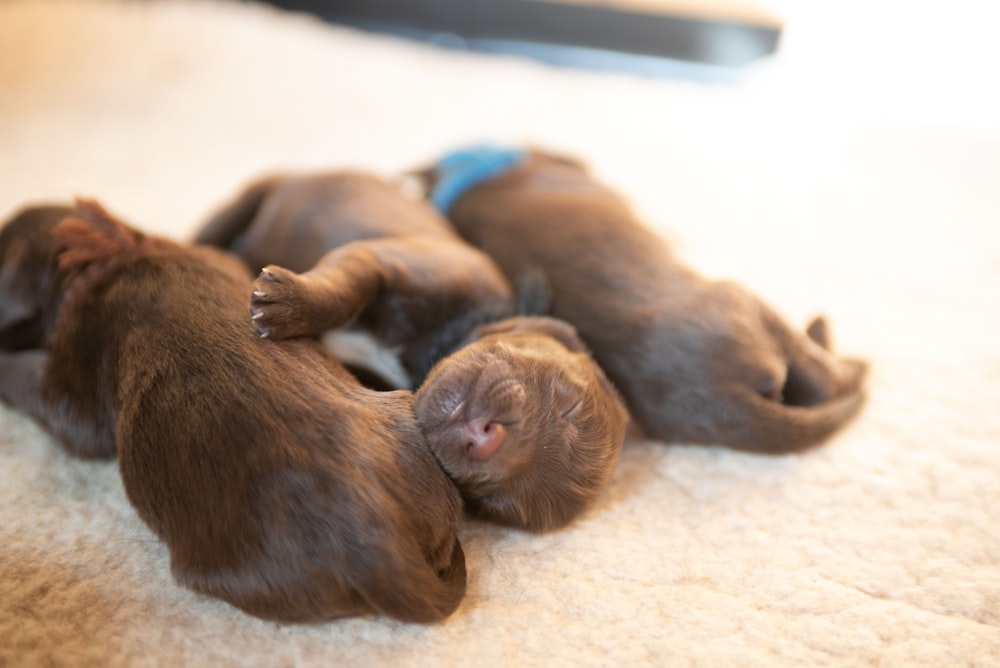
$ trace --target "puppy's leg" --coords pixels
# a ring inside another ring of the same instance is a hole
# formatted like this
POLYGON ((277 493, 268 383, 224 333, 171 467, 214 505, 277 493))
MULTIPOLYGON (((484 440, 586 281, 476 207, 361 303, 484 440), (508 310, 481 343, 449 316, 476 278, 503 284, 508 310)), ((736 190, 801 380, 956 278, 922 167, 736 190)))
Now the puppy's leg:
POLYGON ((377 296, 385 278, 382 264, 365 242, 355 242, 336 249, 325 255, 313 269, 301 275, 273 264, 265 267, 254 283, 254 288, 250 301, 251 314, 258 332, 263 337, 279 339, 301 336, 318 336, 328 330, 348 324, 377 296))
MULTIPOLYGON (((74 401, 72 396, 56 391, 49 381, 47 373, 50 356, 48 352, 36 349, 14 353, 0 352, 0 399, 14 408, 24 412, 34 419, 54 435, 70 453, 83 458, 99 458, 114 457, 116 450, 111 420, 100 411, 88 409, 87 402, 74 401)), ((91 398, 91 408, 96 408, 96 400, 91 398)))
POLYGON ((832 344, 827 321, 823 316, 817 316, 807 327, 806 332, 808 337, 827 351, 832 351, 832 344))
POLYGON ((776 314, 768 310, 765 314, 768 328, 779 342, 788 362, 788 371, 783 393, 783 403, 795 406, 813 406, 844 396, 860 392, 867 373, 867 364, 860 360, 838 357, 831 352, 831 337, 826 319, 816 318, 808 327, 806 333, 794 331, 776 314))

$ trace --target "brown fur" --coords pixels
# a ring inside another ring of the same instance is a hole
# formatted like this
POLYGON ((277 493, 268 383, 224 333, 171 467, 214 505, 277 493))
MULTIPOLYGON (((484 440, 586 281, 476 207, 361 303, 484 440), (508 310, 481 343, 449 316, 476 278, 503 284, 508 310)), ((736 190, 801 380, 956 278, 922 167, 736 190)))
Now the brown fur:
POLYGON ((251 278, 239 261, 210 248, 187 248, 142 234, 109 217, 96 203, 80 202, 75 208, 54 206, 25 208, 0 230, 0 341, 14 340, 19 351, 0 351, 0 398, 37 419, 73 454, 85 457, 117 457, 124 488, 137 513, 168 546, 173 576, 183 586, 226 601, 254 615, 279 621, 311 622, 378 612, 407 621, 430 622, 445 618, 458 606, 466 588, 465 560, 457 535, 461 499, 425 444, 409 392, 378 393, 363 387, 314 341, 262 341, 247 320, 245 301, 251 278))
POLYGON ((610 383, 598 372, 584 344, 570 325, 552 318, 514 317, 478 327, 472 334, 476 344, 464 346, 434 368, 417 394, 416 410, 441 463, 459 485, 470 509, 480 516, 538 531, 565 525, 583 511, 605 485, 617 459, 628 417, 610 383), (474 461, 465 454, 469 423, 483 415, 506 427, 508 440, 488 461, 474 461))
POLYGON ((437 457, 459 487, 470 509, 485 518, 538 531, 563 526, 588 507, 608 480, 623 441, 627 415, 618 396, 570 325, 547 318, 512 317, 514 296, 505 278, 486 255, 464 243, 427 204, 404 197, 399 189, 372 176, 348 171, 306 176, 275 177, 254 183, 210 221, 196 239, 231 249, 252 266, 267 265, 256 281, 251 306, 258 329, 271 339, 319 335, 328 329, 350 325, 370 331, 385 346, 399 348, 405 368, 418 383, 416 411, 437 457))
MULTIPOLYGON (((575 325, 608 376, 621 391, 634 418, 649 436, 668 441, 723 444, 743 450, 774 453, 797 450, 821 442, 850 419, 862 405, 865 362, 834 357, 828 350, 825 322, 810 327, 815 339, 793 330, 770 308, 738 284, 706 280, 677 261, 662 238, 638 221, 622 198, 592 178, 580 162, 535 151, 510 172, 469 189, 453 206, 448 217, 462 237, 491 256, 512 280, 524 274, 543 275, 552 296, 552 315, 575 325)), ((433 169, 422 172, 432 187, 436 178, 433 169)))

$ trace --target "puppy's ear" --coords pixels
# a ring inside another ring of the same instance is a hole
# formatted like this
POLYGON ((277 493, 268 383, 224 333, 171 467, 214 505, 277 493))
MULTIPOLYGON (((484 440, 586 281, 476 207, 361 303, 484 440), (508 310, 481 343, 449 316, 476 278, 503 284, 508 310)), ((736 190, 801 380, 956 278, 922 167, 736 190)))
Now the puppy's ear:
POLYGON ((42 322, 39 316, 38 304, 33 301, 28 300, 23 293, 12 299, 7 291, 0 287, 0 349, 11 351, 17 351, 38 346, 42 338, 42 322))
POLYGON ((547 316, 517 316, 480 326, 473 331, 473 338, 480 338, 491 335, 524 332, 535 332, 552 337, 561 343, 569 350, 573 352, 587 352, 588 348, 580 338, 575 328, 567 322, 547 316))
POLYGON ((65 207, 35 206, 23 210, 4 223, 0 235, 0 347, 9 350, 18 350, 38 344, 41 337, 41 312, 43 305, 43 276, 48 270, 49 261, 57 251, 56 243, 51 237, 51 227, 71 209, 65 207))
POLYGON ((0 332, 5 331, 15 325, 33 317, 38 309, 38 295, 30 295, 26 285, 23 285, 24 281, 17 281, 17 266, 4 266, 0 273, 0 332))

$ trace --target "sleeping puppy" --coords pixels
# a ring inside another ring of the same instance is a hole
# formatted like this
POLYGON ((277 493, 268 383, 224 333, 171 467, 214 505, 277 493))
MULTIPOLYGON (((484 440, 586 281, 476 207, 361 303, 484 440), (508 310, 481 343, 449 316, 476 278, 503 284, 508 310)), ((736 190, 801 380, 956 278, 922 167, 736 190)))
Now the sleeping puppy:
POLYGON ((375 612, 408 621, 431 622, 446 618, 460 604, 466 585, 465 559, 456 533, 462 510, 460 497, 428 448, 415 415, 411 392, 378 393, 363 387, 314 340, 276 342, 260 339, 246 318, 245 298, 252 279, 240 262, 212 248, 187 248, 144 234, 113 219, 95 202, 79 201, 75 207, 43 206, 23 209, 0 230, 0 340, 21 350, 0 352, 0 399, 38 420, 74 455, 90 458, 117 456, 124 490, 140 516, 168 546, 174 579, 192 590, 218 598, 261 618, 289 622, 314 622, 375 612))
POLYGON ((253 267, 266 266, 258 278, 251 299, 252 318, 262 336, 272 339, 319 335, 344 325, 370 332, 382 346, 399 350, 405 376, 418 385, 416 410, 433 452, 460 490, 468 508, 482 518, 541 532, 566 525, 591 504, 610 477, 624 438, 627 414, 620 399, 570 325, 547 317, 516 317, 511 286, 488 257, 462 241, 427 203, 405 197, 396 186, 364 173, 335 172, 312 175, 271 177, 252 184, 206 224, 196 240, 229 249, 253 267))
POLYGON ((667 441, 720 444, 747 451, 777 453, 798 450, 821 442, 853 416, 862 405, 865 362, 835 357, 829 352, 825 322, 818 319, 807 334, 794 331, 770 308, 736 283, 708 281, 680 263, 660 237, 639 222, 621 197, 593 179, 579 162, 553 155, 485 146, 451 153, 436 166, 418 173, 429 188, 429 197, 465 239, 490 255, 513 281, 526 274, 543 274, 551 292, 552 315, 574 325, 612 382, 620 389, 632 415, 648 436, 667 441))
POLYGON ((257 282, 258 292, 265 289, 274 298, 267 303, 258 295, 254 300, 257 329, 262 336, 276 338, 310 336, 351 323, 357 329, 372 333, 383 347, 399 352, 404 376, 390 378, 418 385, 435 361, 455 346, 478 324, 513 314, 513 296, 510 284, 491 260, 461 240, 437 214, 423 203, 406 198, 397 188, 370 175, 350 171, 297 176, 274 176, 254 182, 212 217, 197 234, 194 242, 224 248, 244 260, 253 272, 267 265, 257 282), (282 289, 289 293, 279 299, 282 289))

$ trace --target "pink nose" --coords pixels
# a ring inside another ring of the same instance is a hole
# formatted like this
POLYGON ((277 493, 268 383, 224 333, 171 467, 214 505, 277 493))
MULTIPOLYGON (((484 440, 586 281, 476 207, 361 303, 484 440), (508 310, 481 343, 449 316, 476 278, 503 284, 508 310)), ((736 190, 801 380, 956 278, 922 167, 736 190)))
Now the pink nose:
POLYGON ((467 441, 466 446, 466 451, 469 457, 476 461, 487 461, 503 443, 506 437, 506 429, 501 423, 484 418, 477 418, 466 423, 465 428, 467 441))

